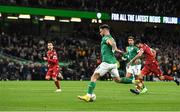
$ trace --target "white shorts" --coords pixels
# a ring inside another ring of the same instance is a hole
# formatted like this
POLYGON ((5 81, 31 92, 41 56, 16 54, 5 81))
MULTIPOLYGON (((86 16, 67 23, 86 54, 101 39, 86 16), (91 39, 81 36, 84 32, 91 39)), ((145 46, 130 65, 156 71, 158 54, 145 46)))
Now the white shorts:
POLYGON ((134 76, 135 75, 139 75, 141 69, 141 65, 139 64, 140 65, 135 65, 131 66, 131 64, 128 69, 126 66, 126 72, 129 73, 130 73, 134 76))
POLYGON ((103 62, 95 69, 94 73, 99 73, 100 75, 101 76, 102 76, 108 72, 111 74, 111 77, 119 77, 119 73, 117 68, 117 64, 116 63, 114 64, 109 64, 105 62, 103 62))

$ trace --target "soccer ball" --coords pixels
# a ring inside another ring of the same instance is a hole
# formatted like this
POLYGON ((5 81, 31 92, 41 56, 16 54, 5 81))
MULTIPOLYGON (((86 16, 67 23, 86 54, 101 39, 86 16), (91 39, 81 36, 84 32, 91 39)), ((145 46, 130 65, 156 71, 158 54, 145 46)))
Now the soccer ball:
POLYGON ((92 102, 96 100, 96 95, 94 94, 92 94, 90 100, 92 102))

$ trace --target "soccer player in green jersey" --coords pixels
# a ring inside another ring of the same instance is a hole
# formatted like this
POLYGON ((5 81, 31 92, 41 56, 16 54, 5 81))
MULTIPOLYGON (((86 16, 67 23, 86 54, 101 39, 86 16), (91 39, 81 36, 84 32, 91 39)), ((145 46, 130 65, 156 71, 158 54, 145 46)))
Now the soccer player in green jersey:
MULTIPOLYGON (((126 84, 130 83, 137 83, 135 82, 140 80, 135 80, 136 76, 137 78, 141 71, 141 61, 140 59, 136 59, 134 62, 127 66, 126 67, 126 77, 131 79, 133 81, 127 80, 123 82, 120 83, 124 83, 126 84)), ((129 46, 127 47, 126 48, 126 54, 125 52, 122 58, 126 59, 128 64, 138 53, 139 52, 139 48, 134 45, 134 40, 135 40, 133 36, 129 36, 128 38, 128 42, 129 46)), ((146 87, 145 85, 140 93, 146 93, 148 89, 146 87)))
MULTIPOLYGON (((126 47, 126 53, 124 53, 122 59, 127 61, 127 63, 131 60, 138 54, 139 50, 139 48, 137 48, 134 44, 134 38, 133 36, 129 36, 128 38, 128 42, 129 46, 126 47)), ((141 61, 142 60, 138 59, 128 67, 126 67, 126 77, 133 79, 131 80, 135 79, 136 75, 138 75, 141 69, 141 61)), ((132 83, 130 82, 125 82, 126 84, 128 83, 132 83)))
POLYGON ((118 83, 123 82, 124 82, 129 79, 125 77, 121 78, 119 77, 119 73, 117 67, 117 61, 115 55, 114 57, 114 52, 117 52, 122 53, 122 51, 117 48, 116 43, 112 36, 110 34, 110 29, 108 25, 104 24, 99 27, 100 35, 102 36, 101 47, 101 52, 102 62, 96 69, 91 77, 91 80, 88 86, 88 90, 86 95, 82 96, 78 96, 79 99, 89 102, 92 96, 94 88, 95 88, 97 79, 101 76, 102 76, 108 72, 110 73, 114 81, 118 83))

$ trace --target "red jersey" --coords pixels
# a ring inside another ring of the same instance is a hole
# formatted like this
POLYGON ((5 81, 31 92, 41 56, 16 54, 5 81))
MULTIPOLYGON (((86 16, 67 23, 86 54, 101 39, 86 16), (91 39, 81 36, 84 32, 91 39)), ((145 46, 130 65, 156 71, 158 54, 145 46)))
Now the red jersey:
POLYGON ((50 49, 47 53, 47 56, 48 68, 52 69, 53 68, 57 68, 58 67, 59 69, 59 63, 56 51, 54 50, 51 51, 50 49))
POLYGON ((141 53, 142 51, 145 57, 145 64, 148 64, 153 62, 156 61, 155 57, 152 51, 151 52, 151 48, 146 44, 142 44, 144 45, 140 48, 141 53))

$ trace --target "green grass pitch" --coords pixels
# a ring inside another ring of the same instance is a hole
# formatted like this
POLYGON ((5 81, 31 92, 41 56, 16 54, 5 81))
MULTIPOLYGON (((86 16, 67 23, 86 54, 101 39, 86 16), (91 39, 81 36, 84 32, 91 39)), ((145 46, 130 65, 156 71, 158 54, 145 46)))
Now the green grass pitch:
POLYGON ((180 111, 180 87, 176 86, 175 82, 146 82, 149 91, 145 94, 141 95, 136 95, 129 93, 129 89, 135 87, 131 84, 117 84, 112 81, 98 81, 95 91, 97 98, 95 102, 91 102, 87 103, 88 102, 81 101, 76 97, 79 95, 84 95, 86 92, 87 86, 89 82, 87 81, 61 81, 62 87, 62 93, 54 93, 55 89, 53 81, 0 81, 0 111, 12 111, 10 110, 19 111, 77 111, 153 111, 151 110, 158 111, 180 111))

